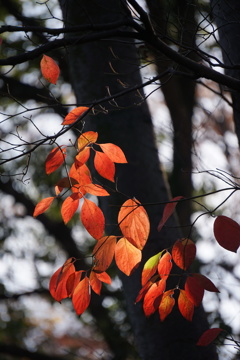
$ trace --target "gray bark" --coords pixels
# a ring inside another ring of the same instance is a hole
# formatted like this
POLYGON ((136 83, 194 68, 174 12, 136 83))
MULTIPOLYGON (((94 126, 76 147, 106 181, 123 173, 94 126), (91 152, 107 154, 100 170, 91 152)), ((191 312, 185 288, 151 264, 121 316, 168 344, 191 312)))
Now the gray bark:
MULTIPOLYGON (((110 103, 102 102, 106 112, 100 112, 95 116, 89 116, 86 121, 85 130, 99 131, 99 143, 110 142, 119 145, 125 153, 129 164, 117 166, 117 185, 119 192, 113 192, 110 198, 101 202, 105 215, 107 224, 116 224, 119 207, 127 198, 124 194, 130 197, 134 196, 142 203, 154 203, 168 201, 168 191, 164 177, 161 171, 154 137, 152 123, 146 103, 142 101, 140 92, 133 92, 110 103)), ((216 359, 215 354, 212 348, 204 349, 195 346, 196 341, 202 332, 208 327, 204 313, 201 308, 196 309, 193 321, 191 323, 182 318, 177 309, 170 315, 165 322, 161 323, 158 314, 149 318, 144 317, 141 304, 133 304, 140 289, 141 266, 131 277, 122 276, 123 288, 138 350, 141 358, 145 360, 169 360, 216 359)), ((108 93, 115 94, 130 86, 141 83, 138 61, 135 46, 130 40, 116 39, 115 41, 105 40, 94 43, 68 48, 69 62, 69 67, 78 104, 91 104, 97 99, 105 97, 108 93)), ((61 0, 65 23, 76 24, 87 22, 102 23, 116 20, 127 15, 125 10, 121 5, 121 1, 110 2, 105 0, 91 1, 61 0)), ((171 245, 181 236, 179 230, 173 227, 177 225, 174 219, 167 224, 173 228, 165 228, 158 234, 156 229, 164 207, 160 205, 146 206, 151 224, 151 234, 143 253, 143 263, 151 256, 162 249, 171 245)), ((111 232, 114 228, 110 227, 107 231, 111 232)))

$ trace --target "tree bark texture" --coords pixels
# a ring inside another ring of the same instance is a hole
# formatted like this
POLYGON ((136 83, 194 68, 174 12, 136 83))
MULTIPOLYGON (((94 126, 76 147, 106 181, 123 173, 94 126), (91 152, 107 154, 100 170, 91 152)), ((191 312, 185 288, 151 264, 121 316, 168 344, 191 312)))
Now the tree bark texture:
MULTIPOLYGON (((161 171, 154 137, 152 124, 148 109, 141 92, 133 92, 109 102, 102 102, 102 108, 95 108, 96 115, 87 117, 84 130, 99 131, 99 143, 111 142, 121 147, 128 160, 128 165, 118 165, 116 182, 118 191, 113 192, 111 196, 101 202, 107 224, 115 224, 107 229, 108 234, 116 228, 119 206, 129 197, 135 197, 143 204, 159 203, 168 201, 168 189, 161 171)), ((161 324, 158 313, 148 319, 143 315, 142 304, 134 304, 137 295, 141 287, 140 280, 142 265, 129 277, 121 276, 129 314, 135 336, 137 347, 141 358, 145 360, 169 360, 216 359, 213 348, 204 349, 195 346, 196 341, 200 335, 208 326, 205 315, 201 307, 196 309, 193 321, 188 323, 176 310, 161 324)), ((114 40, 104 40, 89 44, 67 48, 68 58, 72 81, 78 105, 89 104, 110 94, 116 94, 130 87, 141 83, 137 53, 134 43, 129 40, 119 38, 114 40)), ((62 7, 65 24, 92 23, 96 24, 110 22, 129 15, 121 1, 110 2, 105 0, 93 1, 60 0, 62 7)), ((146 205, 151 224, 151 234, 143 252, 143 263, 150 257, 164 248, 172 245, 181 235, 177 227, 177 222, 173 218, 159 234, 156 229, 163 210, 163 205, 146 205)))

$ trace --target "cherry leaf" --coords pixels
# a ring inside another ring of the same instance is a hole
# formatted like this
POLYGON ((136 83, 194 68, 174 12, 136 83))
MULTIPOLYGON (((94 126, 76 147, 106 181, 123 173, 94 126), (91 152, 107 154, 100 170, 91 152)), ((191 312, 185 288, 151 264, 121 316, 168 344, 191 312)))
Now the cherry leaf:
POLYGON ((185 290, 179 289, 180 293, 179 292, 178 302, 178 306, 179 310, 184 318, 189 321, 192 321, 193 314, 194 312, 194 305, 189 299, 186 294, 185 290))
POLYGON ((43 55, 40 65, 41 72, 44 78, 48 81, 53 84, 56 84, 57 81, 60 73, 60 71, 59 67, 55 61, 50 57, 46 55, 43 55))
POLYGON ((63 164, 66 157, 66 147, 56 147, 50 152, 46 159, 45 166, 46 174, 48 175, 53 172, 57 169, 63 164))
POLYGON ((85 278, 79 282, 79 283, 74 290, 72 297, 72 302, 77 315, 81 315, 88 307, 90 302, 91 295, 90 288, 90 284, 89 279, 86 275, 85 278))
POLYGON ((236 222, 230 218, 225 216, 219 216, 215 219, 214 226, 214 234, 219 245, 228 250, 236 253, 240 245, 240 225, 236 222))
POLYGON ((151 277, 156 273, 160 257, 161 257, 162 252, 159 252, 159 253, 155 255, 148 259, 144 265, 142 273, 142 279, 141 281, 143 287, 151 277))
POLYGON ((174 290, 169 290, 165 292, 164 292, 161 299, 159 307, 159 312, 160 320, 163 321, 164 321, 166 317, 170 314, 175 304, 175 299, 173 298, 174 292, 174 290))
POLYGON ((115 165, 106 154, 98 151, 95 152, 94 162, 94 166, 97 172, 103 177, 113 182, 114 182, 115 170, 115 165))
POLYGON ((166 285, 166 281, 165 279, 161 279, 160 281, 153 283, 151 287, 148 290, 145 296, 144 295, 143 308, 144 312, 147 317, 151 315, 159 308, 160 302, 162 298, 163 292, 165 291, 166 285))
POLYGON ((194 273, 190 274, 192 277, 197 278, 197 279, 203 288, 208 291, 213 292, 220 292, 210 279, 203 275, 198 273, 194 273))
POLYGON ((171 271, 172 267, 172 260, 171 262, 172 257, 170 253, 167 251, 160 259, 158 265, 158 273, 161 279, 167 279, 171 271))
POLYGON ((74 109, 65 117, 63 123, 62 121, 62 125, 69 125, 73 123, 82 115, 90 108, 81 106, 74 109))
POLYGON ((224 330, 220 328, 212 328, 207 330, 206 330, 201 336, 198 341, 196 345, 199 346, 206 346, 213 342, 218 336, 224 330))
POLYGON ((81 195, 77 193, 74 193, 72 194, 64 200, 64 201, 61 208, 61 213, 63 220, 65 224, 69 222, 77 210, 79 205, 79 200, 81 195))
POLYGON ((33 217, 36 217, 41 214, 45 212, 50 206, 55 198, 56 197, 48 197, 43 199, 36 205, 33 215, 33 217))
POLYGON ((72 262, 73 258, 70 258, 65 262, 63 266, 58 269, 52 276, 50 280, 49 286, 49 290, 52 296, 55 300, 59 302, 63 299, 67 297, 68 297, 68 293, 66 285, 68 279, 71 274, 75 273, 75 268, 72 262))
POLYGON ((98 134, 97 132, 89 131, 80 135, 80 137, 78 139, 78 147, 79 151, 81 151, 87 146, 91 144, 96 142, 98 138, 98 134))
POLYGON ((174 211, 176 206, 177 205, 179 200, 183 199, 182 195, 177 197, 174 197, 174 198, 170 200, 172 201, 166 204, 164 209, 162 218, 157 228, 158 231, 160 232, 160 231, 174 211))
POLYGON ((107 155, 112 162, 119 163, 127 163, 126 157, 121 149, 121 148, 114 144, 110 143, 106 143, 104 144, 98 144, 101 148, 103 152, 107 155))
POLYGON ((184 270, 187 270, 190 266, 195 258, 196 254, 196 247, 192 240, 185 238, 186 239, 177 240, 174 245, 172 249, 172 257, 177 266, 184 270))
POLYGON ((115 258, 116 264, 121 271, 128 276, 130 275, 139 264, 141 260, 142 256, 141 250, 140 250, 133 245, 125 238, 121 238, 117 243, 115 249, 115 258))
POLYGON ((105 224, 105 219, 102 210, 92 201, 88 199, 84 198, 84 202, 81 209, 80 217, 83 224, 86 229, 92 237, 96 239, 100 239, 103 235, 105 224))
POLYGON ((95 259, 94 271, 99 272, 104 272, 110 265, 113 259, 115 251, 116 241, 116 236, 105 236, 98 240, 98 241, 93 250, 93 254, 95 259))
POLYGON ((185 284, 185 291, 188 298, 196 307, 200 306, 200 305, 202 302, 203 297, 204 293, 204 289, 199 280, 198 282, 198 278, 190 276, 188 276, 186 281, 185 284))

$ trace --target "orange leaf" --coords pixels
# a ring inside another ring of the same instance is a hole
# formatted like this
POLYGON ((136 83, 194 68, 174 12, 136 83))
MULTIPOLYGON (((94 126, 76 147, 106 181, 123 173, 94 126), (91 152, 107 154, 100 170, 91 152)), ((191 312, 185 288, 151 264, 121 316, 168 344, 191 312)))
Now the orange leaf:
POLYGON ((158 265, 158 272, 161 279, 167 279, 171 271, 172 267, 172 260, 171 262, 172 257, 170 253, 167 251, 160 259, 158 265))
POLYGON ((141 261, 142 255, 141 251, 133 245, 125 238, 121 238, 117 243, 115 249, 115 258, 116 264, 121 271, 128 276, 134 271, 141 261))
POLYGON ((115 170, 115 165, 106 154, 102 153, 103 152, 96 151, 95 153, 94 162, 94 166, 97 172, 103 177, 113 182, 114 182, 115 170))
POLYGON ((50 206, 55 198, 56 197, 48 197, 43 199, 36 205, 33 215, 33 217, 36 217, 41 214, 45 212, 50 206))
POLYGON ((88 145, 96 142, 98 137, 98 133, 97 132, 89 131, 80 135, 80 137, 78 139, 78 147, 79 151, 81 151, 88 145))
POLYGON ((81 166, 87 162, 90 156, 90 149, 89 147, 85 147, 84 149, 79 152, 75 158, 76 162, 78 166, 81 166))
POLYGON ((74 109, 65 117, 63 123, 62 121, 62 125, 69 125, 73 123, 85 112, 90 108, 86 107, 81 106, 83 107, 78 107, 74 109))
POLYGON ((55 186, 55 191, 57 196, 64 188, 70 188, 74 185, 78 184, 78 183, 75 179, 67 177, 65 177, 60 180, 59 180, 55 186))
POLYGON ((48 175, 53 172, 57 169, 63 164, 66 157, 66 147, 56 147, 50 152, 46 159, 45 166, 46 174, 48 175))
POLYGON ((161 279, 161 280, 153 284, 148 290, 144 298, 143 304, 143 308, 144 312, 147 317, 154 313, 158 308, 160 304, 161 299, 166 287, 166 281, 165 279, 161 279))
POLYGON ((160 231, 165 224, 169 218, 173 213, 177 204, 178 204, 178 201, 184 197, 180 196, 177 196, 170 200, 172 201, 166 204, 164 209, 162 218, 157 228, 158 231, 160 231))
POLYGON ((105 219, 102 211, 95 203, 88 199, 84 198, 84 202, 81 209, 80 217, 83 224, 86 229, 92 237, 96 239, 96 240, 101 238, 103 236, 105 224, 105 219))
POLYGON ((215 219, 214 226, 214 234, 219 245, 228 250, 236 253, 240 245, 240 228, 239 224, 230 218, 225 216, 219 216, 215 219))
POLYGON ((172 257, 177 266, 184 270, 187 270, 190 266, 195 258, 196 254, 196 247, 192 240, 186 238, 181 240, 177 240, 174 245, 172 251, 172 257))
POLYGON ((73 164, 70 169, 69 174, 70 177, 75 179, 77 183, 72 187, 72 191, 75 192, 79 192, 79 189, 83 196, 86 192, 83 187, 83 185, 90 184, 92 181, 90 172, 87 166, 84 164, 80 167, 78 167, 76 163, 73 163, 73 164))
POLYGON ((209 329, 204 332, 199 339, 196 345, 199 346, 206 346, 213 342, 222 331, 224 331, 223 329, 219 328, 211 328, 213 329, 209 329))
POLYGON ((129 199, 124 203, 120 209, 118 216, 118 222, 123 235, 125 237, 135 246, 139 249, 142 250, 148 238, 150 229, 150 225, 148 216, 146 211, 140 204, 137 200, 129 199))
POLYGON ((100 272, 104 272, 110 265, 113 259, 115 251, 116 241, 116 236, 105 236, 98 240, 98 241, 93 250, 93 254, 95 258, 95 262, 94 271, 100 272))
POLYGON ((142 281, 141 279, 142 286, 144 286, 150 278, 154 275, 157 270, 158 265, 162 252, 159 252, 159 253, 155 255, 148 259, 146 263, 144 265, 142 273, 142 281))
POLYGON ((212 281, 205 276, 201 274, 197 273, 193 273, 189 275, 193 276, 191 277, 197 278, 203 288, 208 291, 213 292, 220 292, 212 282, 212 281))
POLYGON ((174 292, 174 290, 169 290, 163 293, 159 307, 159 313, 161 322, 162 321, 164 321, 166 317, 170 314, 175 304, 175 299, 173 298, 174 292))
POLYGON ((60 71, 59 67, 55 61, 50 57, 44 54, 40 63, 40 67, 42 74, 43 77, 48 81, 53 84, 56 84, 57 81, 60 73, 60 71))
POLYGON ((92 184, 83 185, 84 191, 85 189, 86 193, 88 193, 92 195, 99 196, 109 196, 110 194, 101 186, 97 184, 94 184, 90 183, 92 184))
POLYGON ((92 289, 96 294, 100 295, 102 286, 102 282, 98 278, 96 274, 96 272, 92 271, 91 271, 89 279, 90 281, 90 285, 92 289))
POLYGON ((73 194, 67 197, 64 201, 61 208, 61 213, 63 220, 65 224, 69 222, 77 210, 79 205, 79 200, 81 196, 79 193, 73 193, 73 194))
POLYGON ((78 271, 76 271, 69 276, 66 283, 66 287, 68 295, 68 297, 72 297, 73 292, 76 287, 80 281, 82 277, 82 274, 86 272, 82 270, 78 271))
POLYGON ((181 289, 179 289, 180 293, 179 292, 178 302, 178 306, 181 313, 184 318, 189 321, 192 321, 192 319, 194 311, 194 305, 189 299, 187 296, 185 291, 181 289))
POLYGON ((112 162, 119 163, 127 163, 126 157, 120 147, 111 143, 106 143, 104 144, 98 144, 101 148, 103 152, 107 155, 112 162))
POLYGON ((112 281, 109 275, 105 272, 102 272, 98 273, 97 271, 96 275, 98 279, 102 282, 109 284, 111 284, 112 281))
POLYGON ((185 284, 185 291, 188 298, 196 307, 200 306, 200 305, 202 302, 203 297, 204 293, 204 289, 201 284, 199 280, 198 282, 198 278, 194 277, 188 276, 186 281, 185 284))
POLYGON ((52 276, 50 280, 49 287, 50 292, 52 296, 55 300, 60 302, 64 298, 68 297, 68 293, 66 285, 69 276, 75 272, 75 268, 72 262, 72 258, 69 258, 64 264, 64 265, 59 268, 52 276))
POLYGON ((72 297, 72 302, 77 315, 80 315, 88 308, 90 301, 91 296, 90 291, 90 286, 89 279, 86 275, 85 278, 79 282, 74 291, 72 297))
POLYGON ((136 303, 143 299, 146 294, 148 290, 157 279, 159 278, 157 274, 156 276, 153 277, 147 282, 145 284, 141 289, 139 292, 139 293, 135 301, 135 303, 136 303))

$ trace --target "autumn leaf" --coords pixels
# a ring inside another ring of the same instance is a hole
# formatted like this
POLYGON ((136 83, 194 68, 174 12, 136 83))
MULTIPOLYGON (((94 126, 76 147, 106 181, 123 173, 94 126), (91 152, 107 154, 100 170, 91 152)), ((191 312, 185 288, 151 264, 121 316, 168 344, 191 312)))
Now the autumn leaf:
POLYGON ((66 157, 66 147, 56 147, 50 152, 46 159, 45 166, 47 176, 48 175, 53 172, 57 169, 63 164, 66 157))
POLYGON ((151 277, 156 273, 160 257, 161 257, 162 252, 159 252, 159 253, 155 255, 148 259, 144 265, 142 272, 142 279, 141 281, 143 287, 151 277))
POLYGON ((55 191, 57 196, 64 188, 71 188, 72 186, 77 184, 78 183, 77 180, 69 177, 65 177, 60 180, 59 180, 55 186, 55 191))
POLYGON ((163 321, 164 321, 166 317, 170 314, 175 304, 175 299, 173 298, 174 292, 174 290, 169 290, 165 292, 164 292, 161 298, 161 300, 159 306, 159 312, 160 320, 163 321))
POLYGON ((84 198, 84 202, 81 209, 80 216, 82 222, 84 226, 91 236, 96 239, 96 240, 101 238, 103 236, 105 224, 105 219, 102 210, 92 201, 88 199, 84 198))
POLYGON ((97 184, 94 184, 90 183, 92 184, 83 185, 82 187, 86 193, 88 193, 92 195, 99 196, 109 196, 110 194, 101 186, 97 184))
POLYGON ((72 297, 72 302, 77 315, 81 315, 88 307, 90 302, 91 295, 90 288, 90 284, 89 279, 86 275, 85 278, 79 282, 74 291, 72 297))
POLYGON ((115 258, 116 264, 121 271, 128 276, 132 273, 134 269, 138 266, 141 260, 142 256, 142 254, 140 250, 133 245, 125 238, 121 238, 117 243, 115 249, 115 258))
POLYGON ((148 290, 145 296, 144 297, 143 304, 143 308, 144 312, 147 317, 151 315, 159 308, 160 302, 162 298, 163 292, 165 291, 166 285, 166 281, 165 279, 161 279, 160 281, 153 283, 151 287, 148 290))
POLYGON ((73 186, 71 190, 74 192, 78 192, 80 191, 83 195, 87 193, 86 192, 83 187, 85 185, 92 183, 92 181, 90 171, 86 164, 84 164, 80 167, 79 168, 75 162, 74 162, 70 169, 69 173, 69 177, 70 177, 75 179, 77 183, 73 185, 73 186))
POLYGON ((67 115, 62 123, 62 125, 69 125, 73 123, 82 115, 90 108, 88 107, 81 106, 74 109, 69 113, 67 115))
POLYGON ((190 274, 192 277, 197 278, 197 279, 203 288, 208 291, 213 292, 220 292, 210 279, 203 275, 198 273, 194 273, 190 274))
POLYGON ((172 257, 170 253, 167 251, 160 259, 158 265, 158 273, 161 279, 167 279, 171 271, 172 267, 172 260, 171 262, 172 257))
POLYGON ((112 162, 119 163, 127 163, 126 157, 121 149, 121 148, 114 144, 110 143, 107 143, 103 144, 98 144, 102 150, 109 158, 112 162))
POLYGON ((100 295, 101 290, 102 286, 102 282, 109 284, 111 283, 111 279, 107 273, 105 272, 98 273, 92 270, 89 278, 90 282, 90 285, 95 293, 99 295, 100 295))
POLYGON ((56 197, 48 197, 43 199, 36 205, 33 215, 33 217, 36 217, 41 214, 45 212, 50 206, 55 198, 56 197))
POLYGON ((190 266, 195 258, 196 254, 196 247, 192 240, 185 238, 186 239, 177 240, 174 245, 172 249, 172 257, 177 266, 184 270, 187 270, 190 266))
POLYGON ((90 156, 90 149, 89 147, 85 147, 82 151, 79 152, 75 158, 76 162, 78 166, 81 166, 87 162, 90 156))
POLYGON ((192 319, 194 311, 194 305, 189 299, 186 294, 185 290, 179 289, 180 293, 179 292, 178 303, 178 307, 180 312, 185 319, 189 321, 192 321, 192 319))
POLYGON ((72 295, 76 287, 81 280, 82 276, 85 272, 84 270, 75 271, 75 272, 71 274, 70 275, 67 279, 66 286, 68 297, 72 297, 72 295))
POLYGON ((40 63, 40 67, 42 75, 46 80, 53 84, 56 84, 57 81, 60 73, 60 71, 59 67, 55 61, 50 57, 44 54, 40 63))
POLYGON ((207 330, 201 335, 201 336, 198 341, 196 345, 199 346, 206 346, 212 343, 218 336, 224 330, 220 328, 212 328, 207 330))
POLYGON ((158 231, 160 232, 162 228, 165 224, 171 215, 172 215, 179 200, 183 199, 183 197, 181 196, 177 196, 170 200, 172 202, 170 202, 166 204, 164 209, 162 218, 157 228, 158 231))
POLYGON ((64 265, 59 268, 52 276, 50 280, 49 286, 49 290, 52 296, 55 300, 59 302, 63 299, 68 297, 68 293, 66 285, 68 279, 71 274, 75 273, 75 268, 72 262, 73 258, 69 258, 64 264, 64 265))
POLYGON ((94 271, 99 272, 105 272, 105 271, 110 265, 113 259, 115 251, 116 241, 116 236, 105 236, 98 240, 98 241, 93 250, 93 254, 95 259, 94 271))
POLYGON ((80 135, 78 139, 78 148, 80 153, 86 146, 87 146, 91 144, 96 142, 98 138, 98 133, 93 131, 89 131, 80 135))
POLYGON ((200 305, 202 302, 203 297, 204 293, 204 289, 199 280, 198 282, 198 278, 190 276, 188 276, 186 281, 185 284, 185 291, 188 298, 196 307, 200 306, 200 305))
POLYGON ((96 170, 100 175, 106 179, 110 180, 110 181, 114 182, 115 170, 115 165, 106 154, 102 153, 103 152, 96 151, 95 153, 94 162, 94 166, 96 170))
POLYGON ((82 194, 76 193, 74 193, 72 194, 66 198, 62 204, 61 211, 62 218, 65 224, 67 224, 71 219, 77 210, 78 208, 81 195, 82 194))
POLYGON ((128 199, 121 207, 118 216, 118 222, 123 235, 126 238, 135 246, 139 249, 142 250, 148 238, 150 229, 150 225, 148 216, 146 211, 140 204, 137 200, 128 199))
POLYGON ((236 222, 230 218, 225 216, 219 216, 215 219, 214 226, 214 234, 216 239, 220 246, 221 246, 225 249, 236 253, 240 245, 240 225, 236 222))

